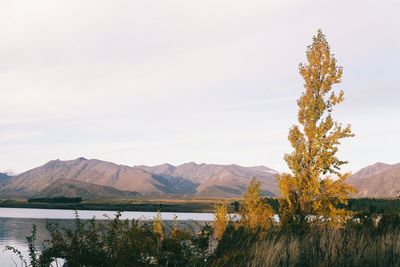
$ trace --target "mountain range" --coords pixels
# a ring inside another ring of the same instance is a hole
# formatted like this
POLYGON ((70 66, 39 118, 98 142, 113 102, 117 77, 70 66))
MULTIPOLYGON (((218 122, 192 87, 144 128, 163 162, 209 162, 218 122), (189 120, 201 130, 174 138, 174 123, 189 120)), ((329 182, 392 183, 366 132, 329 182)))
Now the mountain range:
POLYGON ((7 180, 0 188, 0 198, 15 198, 65 196, 84 196, 88 198, 104 197, 153 196, 191 196, 214 197, 237 197, 243 195, 252 177, 256 177, 261 183, 261 188, 264 193, 270 196, 275 196, 279 193, 276 178, 277 172, 265 166, 245 167, 233 165, 199 164, 192 162, 176 166, 165 164, 154 166, 133 166, 119 165, 109 162, 93 159, 77 158, 79 159, 65 161, 53 160, 41 166, 28 171, 7 180))
MULTIPOLYGON (((245 191, 252 177, 256 177, 261 183, 261 192, 268 196, 278 196, 279 192, 278 185, 276 178, 278 173, 273 169, 263 166, 244 167, 237 165, 199 164, 191 162, 176 166, 167 163, 155 166, 146 166, 142 165, 134 166, 119 165, 109 162, 93 159, 77 158, 79 159, 65 161, 53 160, 41 166, 15 176, 0 173, 0 198, 15 198, 48 197, 60 196, 73 197, 79 196, 86 199, 97 198, 165 197, 241 197, 245 191)), ((392 165, 379 162, 361 169, 348 179, 348 183, 354 186, 359 191, 352 197, 394 198, 400 194, 400 163, 392 165)))

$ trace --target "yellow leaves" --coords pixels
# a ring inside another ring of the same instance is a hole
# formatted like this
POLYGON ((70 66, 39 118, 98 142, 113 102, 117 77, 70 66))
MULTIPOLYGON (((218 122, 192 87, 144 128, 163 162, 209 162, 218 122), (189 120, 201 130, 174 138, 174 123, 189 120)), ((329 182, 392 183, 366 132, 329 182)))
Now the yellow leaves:
POLYGON ((228 225, 228 214, 227 209, 224 203, 220 202, 222 203, 217 204, 215 208, 214 219, 214 235, 217 240, 221 239, 224 233, 224 232, 228 225))
POLYGON ((264 202, 263 198, 260 195, 260 190, 261 184, 254 178, 253 178, 244 196, 242 206, 240 213, 240 225, 250 229, 254 230, 258 228, 267 229, 272 225, 274 212, 270 206, 264 202))
POLYGON ((350 213, 339 206, 347 204, 347 196, 350 192, 354 192, 355 189, 349 185, 344 182, 347 174, 337 179, 333 179, 329 177, 326 178, 321 181, 321 187, 322 191, 320 199, 321 204, 320 213, 320 218, 325 222, 333 226, 339 227, 338 226, 345 222, 350 213))
POLYGON ((273 215, 274 217, 274 211, 264 200, 264 199, 260 194, 261 184, 254 177, 250 183, 248 189, 244 195, 239 215, 238 221, 230 222, 227 208, 224 203, 218 203, 215 208, 214 217, 214 235, 217 240, 221 239, 229 223, 233 223, 237 227, 244 227, 252 231, 260 230, 265 230, 271 227, 274 222, 273 215))
POLYGON ((161 214, 160 211, 158 211, 155 218, 154 217, 153 224, 153 231, 157 236, 160 240, 163 240, 165 236, 163 227, 161 214))
POLYGON ((340 167, 347 162, 339 160, 336 156, 340 139, 353 136, 350 126, 343 128, 341 124, 334 121, 331 115, 334 106, 344 101, 344 92, 335 93, 332 89, 332 85, 340 83, 343 72, 343 68, 336 65, 336 60, 333 55, 322 31, 318 30, 317 35, 313 37, 313 43, 306 49, 307 63, 299 65, 299 73, 303 77, 305 90, 297 101, 299 107, 298 116, 299 126, 294 126, 290 129, 288 138, 294 150, 291 154, 285 154, 285 160, 293 174, 283 174, 278 178, 281 193, 280 206, 281 219, 283 223, 308 223, 312 217, 315 222, 321 220, 335 225, 343 221, 343 216, 347 213, 339 206, 345 203, 348 195, 353 189, 345 183, 346 175, 340 174, 340 167), (332 179, 325 176, 327 174, 337 175, 339 179, 332 179))

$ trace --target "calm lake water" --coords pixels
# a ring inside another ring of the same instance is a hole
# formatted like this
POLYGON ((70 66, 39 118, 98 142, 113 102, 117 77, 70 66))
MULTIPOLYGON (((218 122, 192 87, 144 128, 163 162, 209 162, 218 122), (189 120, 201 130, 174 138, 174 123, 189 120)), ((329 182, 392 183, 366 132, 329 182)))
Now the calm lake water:
MULTIPOLYGON (((13 246, 21 251, 25 255, 27 255, 27 250, 26 237, 31 234, 32 226, 34 223, 37 228, 38 249, 40 249, 40 243, 49 236, 45 228, 46 223, 46 219, 50 222, 56 222, 64 227, 73 226, 73 220, 75 217, 75 211, 71 210, 41 209, 13 208, 0 208, 0 267, 17 266, 22 266, 21 262, 18 257, 9 252, 4 250, 7 245, 13 246)), ((178 221, 213 221, 213 213, 175 213, 161 212, 163 220, 172 220, 176 214, 178 221)), ((104 215, 113 218, 116 212, 114 211, 97 211, 79 210, 78 212, 80 219, 90 219, 94 217, 97 219, 107 219, 104 215)), ((150 220, 154 218, 156 214, 155 212, 134 212, 128 211, 122 213, 122 219, 133 219, 150 220)))

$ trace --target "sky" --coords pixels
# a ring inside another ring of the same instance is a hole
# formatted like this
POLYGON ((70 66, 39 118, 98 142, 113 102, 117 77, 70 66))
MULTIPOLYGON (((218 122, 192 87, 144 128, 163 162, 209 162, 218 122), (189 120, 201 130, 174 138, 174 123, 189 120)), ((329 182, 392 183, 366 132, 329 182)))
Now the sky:
POLYGON ((400 74, 400 20, 398 16, 400 1, 357 1, 284 1, 208 1, 166 1, 144 0, 140 1, 66 0, 28 1, 0 0, 0 171, 22 172, 41 165, 52 159, 96 158, 126 165, 154 165, 168 162, 176 165, 191 161, 199 163, 238 164, 246 166, 265 165, 279 171, 287 171, 283 156, 292 150, 287 140, 288 130, 296 121, 297 111, 296 100, 303 90, 302 81, 298 72, 298 64, 305 61, 305 51, 319 28, 323 30, 339 63, 344 69, 343 83, 333 88, 344 90, 346 99, 333 113, 336 120, 351 125, 356 136, 343 141, 338 155, 349 163, 343 170, 354 171, 375 162, 400 163, 400 74))

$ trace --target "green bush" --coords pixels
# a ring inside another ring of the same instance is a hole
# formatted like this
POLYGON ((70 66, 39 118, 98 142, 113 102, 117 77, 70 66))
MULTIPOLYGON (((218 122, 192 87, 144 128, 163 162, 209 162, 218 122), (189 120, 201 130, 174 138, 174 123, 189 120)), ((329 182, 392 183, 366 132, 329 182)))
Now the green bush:
POLYGON ((76 215, 74 227, 70 228, 62 228, 57 224, 47 223, 46 227, 50 234, 50 238, 44 241, 45 247, 41 253, 35 250, 36 230, 34 225, 31 237, 26 238, 29 244, 29 261, 23 259, 21 252, 11 246, 7 249, 15 252, 23 261, 25 266, 40 267, 51 266, 51 263, 57 259, 62 259, 68 267, 89 266, 97 267, 124 266, 201 266, 208 257, 210 240, 212 232, 209 225, 202 226, 198 233, 177 229, 166 234, 164 238, 160 241, 159 237, 153 230, 151 222, 145 222, 137 220, 121 220, 121 213, 117 213, 113 220, 98 221, 94 219, 83 221, 76 215))

